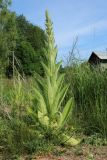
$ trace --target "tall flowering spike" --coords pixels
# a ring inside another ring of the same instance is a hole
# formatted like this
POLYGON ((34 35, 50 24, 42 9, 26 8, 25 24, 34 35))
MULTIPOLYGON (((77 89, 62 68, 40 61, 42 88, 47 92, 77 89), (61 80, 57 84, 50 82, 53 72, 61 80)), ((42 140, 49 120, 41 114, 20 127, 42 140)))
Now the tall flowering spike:
POLYGON ((46 30, 47 38, 49 45, 51 43, 53 46, 54 48, 55 42, 53 30, 52 24, 53 26, 53 24, 49 16, 48 11, 46 11, 46 30))
MULTIPOLYGON (((64 76, 63 74, 59 74, 59 70, 61 63, 56 64, 57 48, 55 45, 54 32, 53 34, 52 22, 48 14, 48 11, 46 11, 46 38, 47 36, 45 52, 46 59, 47 60, 42 62, 45 74, 45 76, 43 77, 38 76, 36 82, 35 89, 33 86, 33 88, 35 92, 36 106, 36 113, 31 109, 29 109, 29 111, 35 118, 36 116, 38 120, 43 128, 45 126, 50 133, 58 131, 63 127, 67 120, 72 109, 73 105, 73 100, 71 97, 70 101, 69 99, 65 106, 62 106, 62 102, 63 102, 69 86, 64 83, 64 76)), ((66 142, 71 138, 64 136, 66 135, 62 135, 62 138, 64 142, 66 142)), ((74 145, 74 141, 76 145, 79 142, 74 139, 72 139, 72 143, 70 140, 70 144, 74 145)))
POLYGON ((53 24, 49 16, 48 11, 46 11, 46 43, 45 41, 46 45, 45 51, 46 61, 44 61, 42 62, 44 70, 45 76, 43 77, 38 76, 36 83, 36 87, 34 89, 37 102, 37 107, 36 107, 38 111, 37 112, 38 119, 41 124, 47 126, 48 130, 50 128, 57 130, 61 129, 64 125, 66 123, 67 119, 68 118, 73 105, 73 100, 71 99, 67 102, 65 106, 62 107, 62 103, 65 97, 68 87, 68 85, 64 84, 64 76, 63 74, 59 74, 59 69, 61 65, 61 63, 56 63, 57 49, 55 42, 53 28, 52 26, 53 24))
POLYGON ((46 28, 46 34, 47 38, 46 45, 46 52, 48 63, 48 64, 50 67, 51 74, 55 72, 54 70, 55 70, 56 61, 57 53, 57 48, 55 44, 54 34, 52 24, 53 26, 53 24, 49 16, 48 11, 46 11, 46 24, 45 22, 46 28))

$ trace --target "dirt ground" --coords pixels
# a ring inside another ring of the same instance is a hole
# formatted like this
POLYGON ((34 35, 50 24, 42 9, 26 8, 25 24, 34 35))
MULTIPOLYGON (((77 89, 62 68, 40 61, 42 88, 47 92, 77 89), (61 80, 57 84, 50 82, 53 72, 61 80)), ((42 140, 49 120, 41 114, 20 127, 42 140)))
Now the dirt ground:
POLYGON ((1 156, 0 155, 0 160, 107 160, 107 146, 99 146, 85 145, 81 145, 83 146, 79 146, 67 148, 59 147, 55 147, 54 151, 52 153, 48 154, 30 155, 22 156, 19 158, 12 158, 12 159, 8 157, 9 158, 4 158, 1 156))
POLYGON ((85 146, 81 146, 69 148, 65 149, 67 148, 62 148, 60 147, 54 150, 53 154, 43 155, 32 155, 32 157, 26 157, 19 159, 22 160, 107 160, 107 146, 98 146, 84 145, 85 146))

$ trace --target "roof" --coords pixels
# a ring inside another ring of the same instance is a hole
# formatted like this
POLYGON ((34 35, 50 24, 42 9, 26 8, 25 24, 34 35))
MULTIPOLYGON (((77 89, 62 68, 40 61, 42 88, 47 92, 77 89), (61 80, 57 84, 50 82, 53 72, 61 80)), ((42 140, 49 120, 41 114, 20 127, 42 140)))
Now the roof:
POLYGON ((107 52, 92 52, 93 55, 93 53, 100 59, 105 59, 103 60, 107 59, 107 52))

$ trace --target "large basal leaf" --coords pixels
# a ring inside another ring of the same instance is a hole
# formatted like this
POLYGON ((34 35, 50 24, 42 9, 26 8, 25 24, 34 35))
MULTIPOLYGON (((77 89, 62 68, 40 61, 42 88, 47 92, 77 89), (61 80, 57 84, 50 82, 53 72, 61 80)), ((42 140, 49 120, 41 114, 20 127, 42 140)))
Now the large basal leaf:
POLYGON ((60 127, 58 128, 62 128, 67 120, 68 117, 71 112, 71 110, 73 107, 73 99, 70 99, 65 106, 61 114, 60 115, 59 122, 58 126, 60 127))
POLYGON ((70 146, 75 146, 79 144, 80 144, 81 140, 82 139, 76 139, 67 135, 63 134, 62 135, 62 143, 63 143, 70 146))

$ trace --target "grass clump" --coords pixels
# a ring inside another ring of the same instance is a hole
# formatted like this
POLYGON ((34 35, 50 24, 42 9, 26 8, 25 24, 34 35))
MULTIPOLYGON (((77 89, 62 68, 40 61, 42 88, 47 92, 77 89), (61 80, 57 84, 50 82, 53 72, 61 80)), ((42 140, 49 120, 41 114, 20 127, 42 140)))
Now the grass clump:
POLYGON ((67 81, 71 82, 70 83, 69 93, 68 96, 71 96, 71 90, 74 97, 75 104, 74 113, 75 124, 78 125, 79 128, 82 128, 82 131, 86 134, 88 135, 96 133, 100 133, 103 137, 107 137, 107 91, 107 84, 106 86, 107 78, 107 70, 103 71, 98 67, 95 68, 90 66, 88 63, 84 64, 86 63, 78 65, 78 64, 68 68, 66 73, 67 81))

